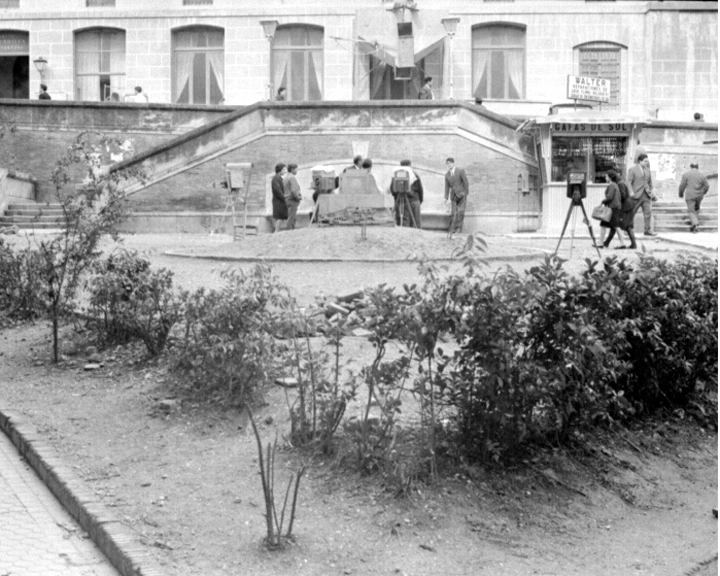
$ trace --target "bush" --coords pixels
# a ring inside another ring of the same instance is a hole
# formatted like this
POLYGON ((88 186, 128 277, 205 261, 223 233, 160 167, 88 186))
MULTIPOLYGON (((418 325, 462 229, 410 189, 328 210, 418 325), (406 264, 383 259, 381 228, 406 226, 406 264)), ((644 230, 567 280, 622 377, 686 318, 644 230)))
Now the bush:
POLYGON ((498 459, 520 453, 524 445, 536 441, 565 442, 571 431, 649 413, 660 407, 679 408, 692 399, 697 381, 712 379, 717 369, 717 263, 699 258, 670 263, 643 256, 637 271, 613 257, 601 263, 588 261, 588 268, 579 279, 567 276, 560 259, 550 257, 523 276, 507 269, 490 278, 475 274, 470 266, 466 274, 439 278, 432 266, 427 268, 421 302, 414 309, 423 328, 413 336, 418 356, 437 359, 435 377, 421 374, 415 388, 449 410, 455 425, 456 441, 465 457, 478 460, 498 459), (443 331, 454 338, 455 352, 447 354, 435 344, 443 331))
POLYGON ((615 349, 622 360, 631 366, 626 378, 618 384, 640 413, 649 414, 660 408, 673 409, 686 406, 693 397, 698 381, 708 382, 716 380, 717 371, 718 333, 717 299, 718 273, 717 261, 699 257, 682 258, 675 263, 643 255, 636 271, 632 272, 611 261, 605 264, 612 273, 610 277, 619 290, 620 304, 619 318, 622 341, 615 349))
POLYGON ((0 313, 8 318, 22 320, 35 319, 43 314, 43 305, 41 294, 43 284, 41 280, 42 260, 37 252, 28 248, 20 250, 16 250, 6 244, 3 238, 0 238, 0 313))
POLYGON ((166 269, 150 270, 150 262, 140 257, 136 252, 118 251, 93 266, 94 275, 87 283, 90 294, 89 314, 96 318, 95 327, 106 343, 124 343, 136 338, 142 340, 151 356, 159 355, 165 347, 170 331, 181 317, 181 303, 172 288, 172 272, 166 269))
POLYGON ((174 352, 174 370, 183 375, 193 390, 204 395, 222 395, 227 403, 243 404, 251 398, 258 387, 272 381, 280 372, 283 362, 282 352, 284 347, 275 336, 287 318, 288 310, 295 305, 287 289, 272 275, 269 266, 258 265, 248 272, 233 269, 220 272, 226 285, 220 290, 201 290, 183 295, 185 333, 174 352))

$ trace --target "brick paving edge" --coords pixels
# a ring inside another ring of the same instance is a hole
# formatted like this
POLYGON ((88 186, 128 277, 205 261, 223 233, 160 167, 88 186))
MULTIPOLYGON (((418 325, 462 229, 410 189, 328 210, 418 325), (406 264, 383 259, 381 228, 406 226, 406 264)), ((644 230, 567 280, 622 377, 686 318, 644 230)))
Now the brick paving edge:
POLYGON ((44 441, 33 425, 29 423, 20 412, 0 407, 0 428, 7 436, 49 489, 104 554, 117 571, 123 576, 165 576, 165 571, 161 569, 140 542, 136 534, 118 520, 105 506, 100 500, 57 455, 52 447, 44 441))

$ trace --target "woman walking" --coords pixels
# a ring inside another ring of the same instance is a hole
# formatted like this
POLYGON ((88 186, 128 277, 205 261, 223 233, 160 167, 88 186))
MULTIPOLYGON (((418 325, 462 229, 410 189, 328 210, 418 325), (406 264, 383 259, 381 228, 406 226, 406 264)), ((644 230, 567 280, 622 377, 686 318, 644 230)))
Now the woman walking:
POLYGON ((610 229, 606 240, 602 242, 605 230, 601 230, 601 240, 603 248, 608 248, 612 239, 621 223, 621 210, 622 204, 620 192, 618 185, 618 173, 610 169, 606 174, 605 178, 608 185, 605 191, 605 199, 601 202, 613 210, 609 222, 602 221, 600 225, 602 229, 610 229))
MULTIPOLYGON (((621 203, 621 215, 619 229, 626 232, 631 242, 629 249, 637 249, 636 239, 634 233, 634 224, 635 206, 636 204, 631 195, 627 184, 620 174, 617 182, 620 193, 621 203)), ((626 247, 622 246, 619 249, 626 247)))

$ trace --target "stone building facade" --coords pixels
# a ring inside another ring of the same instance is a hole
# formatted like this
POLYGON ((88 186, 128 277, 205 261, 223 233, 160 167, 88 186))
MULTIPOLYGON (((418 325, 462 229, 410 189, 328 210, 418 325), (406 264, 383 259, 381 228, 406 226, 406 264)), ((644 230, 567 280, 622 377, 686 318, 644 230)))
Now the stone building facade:
POLYGON ((489 110, 515 118, 546 114, 550 105, 568 102, 566 88, 569 74, 610 79, 612 100, 603 107, 624 114, 676 121, 691 121, 697 112, 708 121, 717 122, 717 2, 557 0, 403 0, 392 2, 377 0, 262 0, 165 0, 161 3, 141 0, 56 0, 50 7, 45 0, 0 0, 0 98, 37 98, 40 81, 46 83, 53 98, 79 101, 132 100, 134 87, 139 85, 152 103, 245 105, 272 98, 280 85, 286 86, 288 99, 336 101, 416 98, 424 76, 433 76, 435 98, 482 102, 489 110))

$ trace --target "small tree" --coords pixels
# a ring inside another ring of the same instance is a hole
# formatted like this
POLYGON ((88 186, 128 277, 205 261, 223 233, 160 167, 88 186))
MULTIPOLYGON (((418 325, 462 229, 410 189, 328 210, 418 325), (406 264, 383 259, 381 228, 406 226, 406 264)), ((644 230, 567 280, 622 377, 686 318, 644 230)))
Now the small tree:
POLYGON ((41 267, 40 276, 44 291, 43 302, 52 322, 53 340, 53 359, 56 363, 59 357, 58 334, 59 320, 68 310, 75 297, 82 275, 100 254, 98 245, 103 235, 109 235, 117 241, 119 223, 126 217, 128 210, 128 201, 121 185, 131 180, 144 181, 144 173, 137 167, 119 171, 106 170, 115 160, 123 158, 132 151, 126 142, 93 132, 82 132, 58 162, 52 174, 56 197, 63 211, 65 226, 59 235, 39 243, 38 250, 41 257, 41 267))

